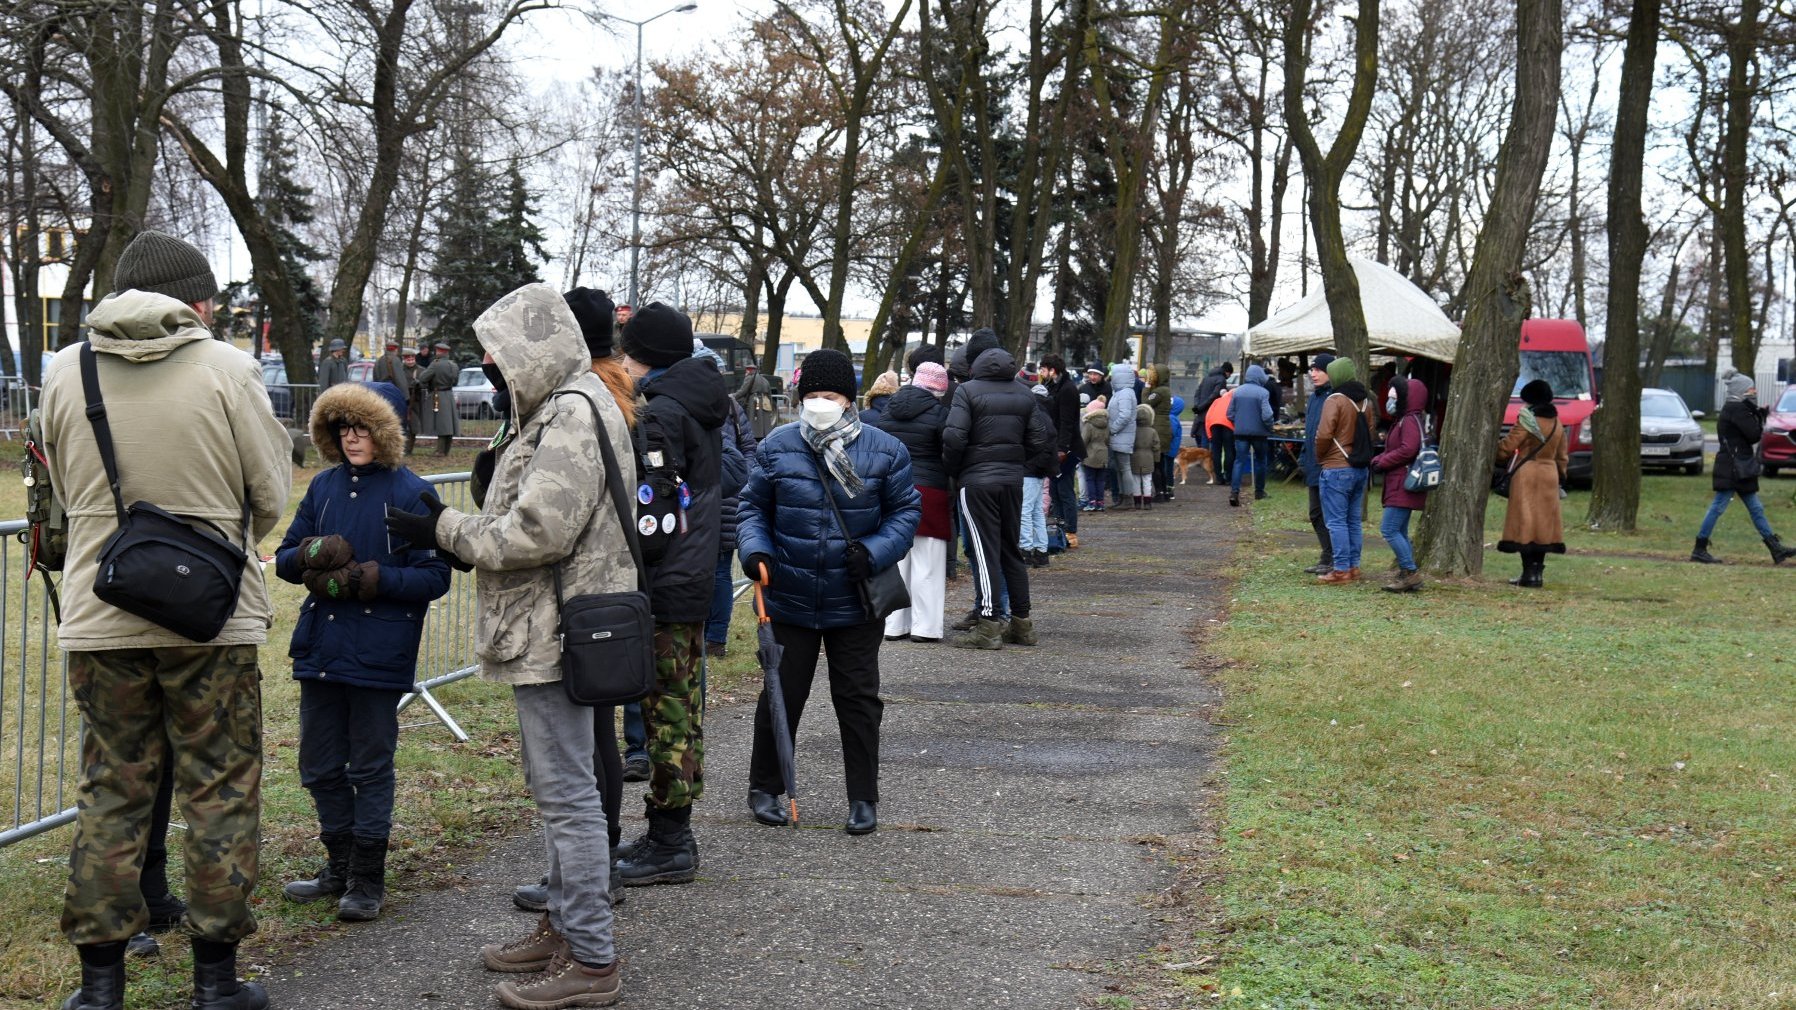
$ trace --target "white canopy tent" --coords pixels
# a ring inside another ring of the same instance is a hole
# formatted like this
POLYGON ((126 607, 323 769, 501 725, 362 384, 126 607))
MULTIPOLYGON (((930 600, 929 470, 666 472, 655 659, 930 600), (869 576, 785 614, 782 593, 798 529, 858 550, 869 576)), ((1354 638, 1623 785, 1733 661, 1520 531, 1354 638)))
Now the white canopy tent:
MULTIPOLYGON (((1428 295, 1389 266, 1357 257, 1348 257, 1358 279, 1373 354, 1416 356, 1452 363, 1461 332, 1428 295)), ((1246 331, 1241 352, 1247 357, 1260 359, 1330 350, 1335 344, 1329 309, 1320 285, 1298 301, 1246 331)))

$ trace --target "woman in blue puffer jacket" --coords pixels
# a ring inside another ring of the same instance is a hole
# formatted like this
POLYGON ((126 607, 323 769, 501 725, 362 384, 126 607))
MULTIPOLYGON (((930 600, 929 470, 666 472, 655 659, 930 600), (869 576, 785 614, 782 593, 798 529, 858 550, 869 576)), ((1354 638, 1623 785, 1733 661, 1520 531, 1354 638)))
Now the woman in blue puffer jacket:
POLYGON ((325 459, 338 464, 314 477, 276 553, 276 575, 308 588, 290 644, 294 678, 300 681, 300 778, 314 799, 328 861, 315 879, 289 882, 284 891, 292 901, 314 901, 339 896, 338 917, 351 922, 378 918, 385 896, 385 863, 395 786, 394 757, 398 733, 397 702, 413 685, 423 623, 431 601, 447 593, 451 579, 449 565, 432 550, 392 543, 385 524, 387 507, 421 514, 431 486, 402 465, 404 399, 392 383, 343 383, 319 395, 310 417, 311 438, 325 459))
MULTIPOLYGON (((894 437, 862 422, 852 409, 855 379, 848 357, 832 349, 808 354, 798 386, 800 421, 777 428, 761 441, 738 507, 738 550, 746 575, 765 586, 765 602, 775 638, 785 650, 779 670, 788 725, 780 729, 794 736, 814 679, 820 646, 827 651, 830 688, 840 730, 850 814, 845 828, 852 835, 876 830, 879 733, 884 703, 879 698, 878 653, 883 641, 883 615, 868 614, 857 585, 872 574, 894 566, 910 548, 921 514, 907 449, 894 437)), ((764 690, 757 707, 750 775, 749 808, 758 822, 783 825, 788 818, 778 798, 784 791, 768 697, 764 690)))

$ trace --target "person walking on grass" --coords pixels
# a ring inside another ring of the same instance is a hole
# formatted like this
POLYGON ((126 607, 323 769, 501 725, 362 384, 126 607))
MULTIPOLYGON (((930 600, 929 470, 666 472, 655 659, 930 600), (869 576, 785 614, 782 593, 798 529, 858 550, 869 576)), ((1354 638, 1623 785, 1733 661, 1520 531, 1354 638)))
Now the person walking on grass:
POLYGON ((1497 547, 1501 552, 1520 554, 1523 572, 1509 583, 1524 588, 1542 588, 1545 558, 1548 553, 1564 554, 1560 490, 1565 477, 1568 457, 1564 427, 1559 421, 1551 387, 1538 378, 1524 385, 1519 394, 1524 404, 1513 427, 1498 447, 1497 462, 1508 466, 1510 482, 1503 531, 1497 547))
POLYGON ((386 507, 419 512, 431 486, 402 465, 404 399, 395 385, 384 383, 340 383, 318 396, 309 424, 313 443, 331 467, 313 479, 276 553, 275 573, 286 582, 304 584, 308 590, 288 650, 300 689, 299 777, 314 800, 327 861, 314 878, 287 883, 284 894, 298 903, 337 898, 339 920, 369 921, 379 917, 385 898, 385 868, 395 787, 394 757, 398 739, 398 701, 413 685, 424 620, 431 602, 449 591, 451 569, 428 545, 412 548, 394 545, 385 532, 386 507))
POLYGON ((1372 473, 1382 474, 1382 495, 1383 513, 1380 530, 1395 557, 1397 576, 1380 588, 1393 592, 1412 592, 1421 588, 1422 582, 1409 536, 1411 515, 1426 506, 1426 491, 1410 491, 1405 486, 1408 468, 1418 456, 1426 440, 1428 390, 1424 384, 1414 379, 1394 378, 1387 391, 1386 411, 1398 419, 1387 434, 1384 452, 1372 459, 1372 473))
POLYGON ((1724 563, 1709 551, 1710 538, 1719 519, 1735 496, 1742 500, 1754 525, 1777 566, 1796 555, 1796 548, 1784 547, 1770 524, 1758 495, 1762 464, 1757 454, 1757 447, 1762 438, 1768 409, 1756 404, 1756 388, 1750 376, 1731 370, 1724 378, 1726 398, 1717 423, 1718 448, 1712 477, 1713 499, 1700 527, 1690 559, 1698 563, 1719 564, 1724 563))
POLYGON ((1270 464, 1270 434, 1274 414, 1263 368, 1256 364, 1248 367, 1243 381, 1230 398, 1225 414, 1233 428, 1234 458, 1230 473, 1229 506, 1239 506, 1242 475, 1244 462, 1252 468, 1255 500, 1266 499, 1266 477, 1270 464))
POLYGON ((1105 494, 1109 464, 1109 422, 1106 397, 1099 394, 1085 408, 1080 420, 1080 434, 1085 450, 1080 468, 1083 485, 1083 498, 1079 510, 1083 512, 1102 512, 1105 507, 1105 494))
POLYGON ((1333 392, 1326 401, 1317 427, 1316 452, 1321 471, 1320 486, 1322 503, 1333 546, 1333 569, 1317 579, 1326 585, 1359 581, 1363 528, 1363 515, 1369 464, 1373 454, 1370 427, 1370 395, 1358 378, 1353 360, 1338 357, 1327 366, 1333 392))

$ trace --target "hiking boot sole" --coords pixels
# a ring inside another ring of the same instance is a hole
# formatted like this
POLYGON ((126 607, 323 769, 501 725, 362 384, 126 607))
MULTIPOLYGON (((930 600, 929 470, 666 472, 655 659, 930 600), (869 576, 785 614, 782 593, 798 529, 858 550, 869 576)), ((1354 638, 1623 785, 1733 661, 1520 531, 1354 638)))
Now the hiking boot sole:
POLYGON ((608 993, 583 994, 548 1000, 533 1000, 518 993, 511 983, 501 983, 496 994, 501 1004, 513 1010, 564 1010, 575 1007, 603 1007, 615 1005, 621 999, 621 987, 608 993))
POLYGON ((673 885, 691 883, 696 879, 696 869, 666 871, 655 875, 634 878, 622 877, 618 881, 625 887, 636 887, 669 884, 673 885))
POLYGON ((496 959, 483 949, 482 954, 483 963, 488 971, 517 974, 542 972, 549 967, 553 959, 552 955, 537 961, 508 961, 496 959))

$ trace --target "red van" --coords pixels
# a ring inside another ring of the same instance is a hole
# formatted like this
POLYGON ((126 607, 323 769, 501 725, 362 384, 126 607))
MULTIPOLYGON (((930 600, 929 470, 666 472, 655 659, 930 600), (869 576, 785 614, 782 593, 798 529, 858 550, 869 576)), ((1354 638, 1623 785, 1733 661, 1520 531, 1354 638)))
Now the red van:
POLYGON ((1519 393, 1523 385, 1535 379, 1545 380, 1553 389, 1560 422, 1566 427, 1568 457, 1567 482, 1588 482, 1592 474, 1591 451, 1591 419, 1596 406, 1594 374, 1588 339, 1581 325, 1574 320, 1552 319, 1527 319, 1522 324, 1520 339, 1520 368, 1505 415, 1505 429, 1514 423, 1523 405, 1519 393))

